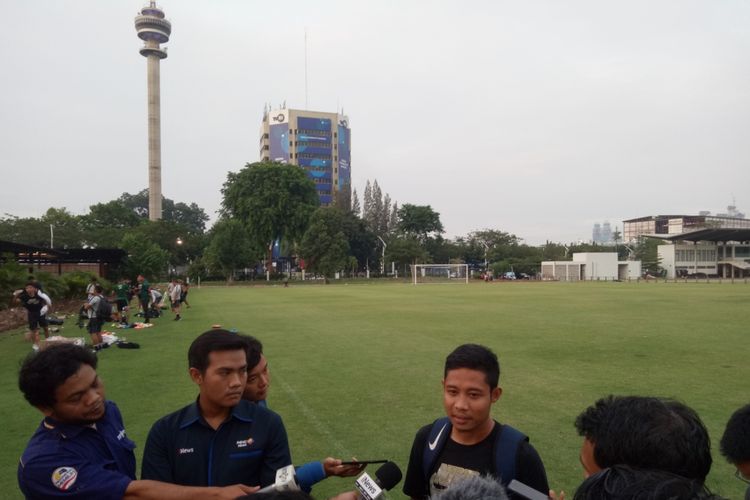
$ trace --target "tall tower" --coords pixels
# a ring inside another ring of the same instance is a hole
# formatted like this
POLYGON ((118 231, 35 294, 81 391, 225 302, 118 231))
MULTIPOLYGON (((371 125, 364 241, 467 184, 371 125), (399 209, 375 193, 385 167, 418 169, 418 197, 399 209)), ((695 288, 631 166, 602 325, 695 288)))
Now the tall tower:
POLYGON ((171 31, 171 23, 165 19, 165 13, 151 0, 149 6, 143 8, 135 18, 135 26, 138 37, 144 41, 144 45, 140 50, 140 54, 147 58, 148 117, 149 184, 149 219, 153 221, 162 219, 161 166, 160 118, 160 60, 167 57, 166 48, 160 48, 160 44, 168 42, 171 31))

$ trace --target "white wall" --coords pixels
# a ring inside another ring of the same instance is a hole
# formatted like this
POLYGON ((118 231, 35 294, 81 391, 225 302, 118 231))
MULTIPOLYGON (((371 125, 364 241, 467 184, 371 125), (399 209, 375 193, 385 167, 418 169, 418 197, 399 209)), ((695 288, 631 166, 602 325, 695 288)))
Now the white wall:
POLYGON ((580 262, 585 264, 585 269, 584 273, 585 279, 618 280, 618 267, 617 254, 613 252, 606 252, 596 253, 587 252, 583 253, 573 253, 573 262, 580 262))

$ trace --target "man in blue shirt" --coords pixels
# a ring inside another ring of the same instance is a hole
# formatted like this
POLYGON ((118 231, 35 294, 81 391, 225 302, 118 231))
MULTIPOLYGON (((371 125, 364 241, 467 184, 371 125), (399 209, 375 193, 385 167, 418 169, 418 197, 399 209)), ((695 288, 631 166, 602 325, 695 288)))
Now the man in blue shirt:
POLYGON ((65 344, 51 347, 26 359, 19 373, 19 387, 29 403, 39 409, 45 417, 28 444, 20 460, 18 471, 18 484, 27 499, 69 498, 74 499, 137 499, 186 499, 211 498, 232 499, 256 489, 238 485, 226 488, 191 488, 153 481, 140 481, 135 479, 135 445, 127 436, 120 412, 114 403, 105 399, 104 387, 96 372, 97 358, 91 351, 71 344, 65 344))
POLYGON ((241 399, 247 378, 248 352, 245 341, 234 333, 220 329, 213 329, 202 334, 193 341, 188 351, 189 371, 192 380, 199 386, 199 395, 195 402, 157 421, 149 432, 143 458, 142 477, 184 485, 221 486, 240 482, 244 484, 266 486, 274 482, 277 470, 291 464, 287 435, 282 420, 276 413, 241 399))

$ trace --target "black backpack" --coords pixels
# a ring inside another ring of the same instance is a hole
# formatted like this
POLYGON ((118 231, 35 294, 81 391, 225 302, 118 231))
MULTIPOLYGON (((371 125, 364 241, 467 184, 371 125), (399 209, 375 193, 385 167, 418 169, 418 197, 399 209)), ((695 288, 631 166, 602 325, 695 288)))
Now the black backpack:
POLYGON ((97 317, 103 321, 103 322, 107 322, 112 321, 112 315, 113 309, 111 304, 105 297, 101 297, 97 311, 97 317))

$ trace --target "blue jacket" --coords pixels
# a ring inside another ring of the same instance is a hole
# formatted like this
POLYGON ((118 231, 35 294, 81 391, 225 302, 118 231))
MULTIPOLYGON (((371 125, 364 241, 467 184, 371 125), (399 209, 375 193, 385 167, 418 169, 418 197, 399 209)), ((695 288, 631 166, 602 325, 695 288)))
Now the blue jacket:
POLYGON ((155 423, 149 433, 144 451, 141 478, 194 486, 223 486, 240 483, 250 486, 266 486, 274 482, 277 469, 290 465, 291 461, 286 431, 280 415, 242 399, 232 410, 228 419, 215 430, 203 420, 196 402, 162 418, 155 423))
POLYGON ((136 466, 134 453, 135 443, 127 438, 119 409, 113 402, 107 401, 104 416, 93 426, 63 424, 49 418, 44 419, 29 442, 20 460, 18 468, 18 481, 20 489, 28 499, 50 499, 62 497, 73 499, 121 499, 131 481, 135 479, 136 466))

